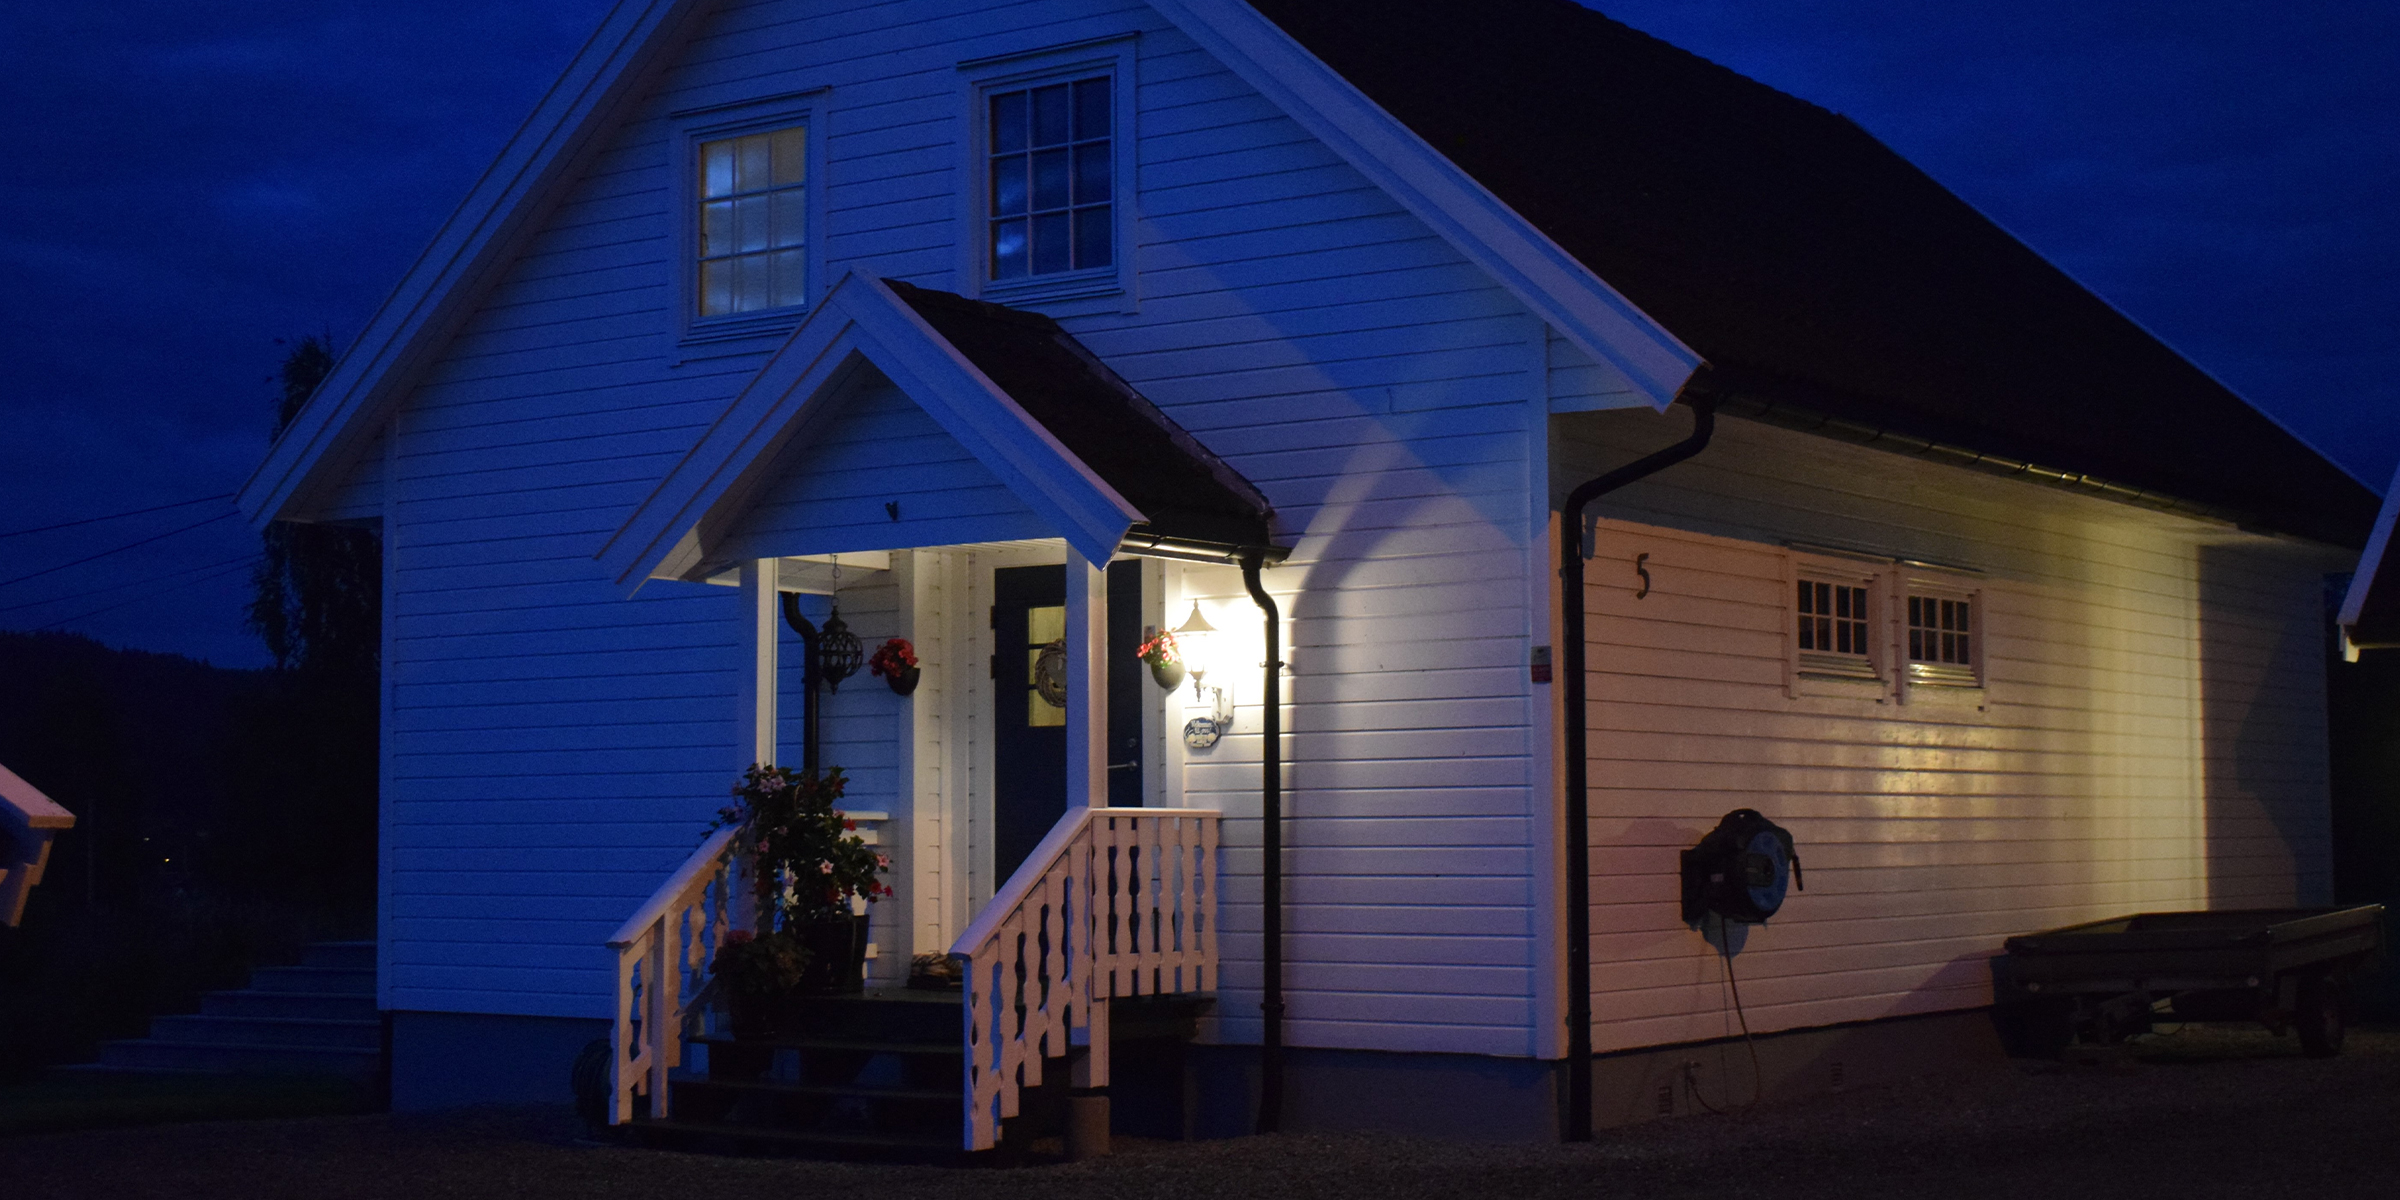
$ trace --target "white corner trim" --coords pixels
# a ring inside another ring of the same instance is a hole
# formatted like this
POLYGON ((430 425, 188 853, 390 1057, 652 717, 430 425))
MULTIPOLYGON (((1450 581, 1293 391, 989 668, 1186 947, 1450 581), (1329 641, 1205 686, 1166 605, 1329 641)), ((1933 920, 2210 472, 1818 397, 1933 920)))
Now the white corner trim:
POLYGON ((2396 469, 2393 479, 2387 487, 2379 513, 2343 601, 2336 622, 2346 630, 2360 619, 2371 586, 2386 553, 2396 524, 2400 519, 2400 469, 2396 469))
POLYGON ((1152 7, 1416 215, 1584 352, 1617 368, 1653 405, 1663 410, 1702 362, 1701 357, 1470 176, 1242 0, 1149 0, 1152 7))
POLYGON ((698 442, 595 556, 628 593, 659 573, 680 574, 701 562, 711 538, 736 520, 782 446, 839 402, 839 382, 861 360, 881 372, 1078 551, 1094 561, 1107 561, 1129 526, 1145 518, 879 281, 847 273, 734 398, 698 442))
POLYGON ((707 0, 619 0, 450 217, 243 486, 236 503, 254 527, 291 515, 368 443, 386 413, 510 259, 512 251, 562 188, 573 182, 573 167, 635 99, 663 49, 680 42, 690 23, 711 7, 707 0))

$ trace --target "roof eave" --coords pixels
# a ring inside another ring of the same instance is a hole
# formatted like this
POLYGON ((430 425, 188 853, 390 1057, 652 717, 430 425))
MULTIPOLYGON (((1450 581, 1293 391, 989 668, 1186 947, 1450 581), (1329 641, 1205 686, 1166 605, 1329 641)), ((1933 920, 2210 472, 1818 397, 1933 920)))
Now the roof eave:
POLYGON ((393 407, 514 257, 523 240, 577 176, 577 167, 641 97, 666 48, 676 45, 710 6, 704 0, 619 0, 433 239, 239 491, 236 505, 255 527, 280 519, 305 519, 309 500, 360 453, 393 407))

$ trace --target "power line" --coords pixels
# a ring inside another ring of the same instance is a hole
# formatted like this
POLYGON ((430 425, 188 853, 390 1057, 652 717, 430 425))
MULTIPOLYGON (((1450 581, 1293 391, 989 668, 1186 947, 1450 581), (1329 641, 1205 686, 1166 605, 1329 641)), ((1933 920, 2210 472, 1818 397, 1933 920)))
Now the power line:
POLYGON ((6 580, 0 580, 0 588, 23 582, 87 563, 190 531, 234 515, 230 510, 192 524, 129 543, 79 559, 6 580))
POLYGON ((145 579, 121 583, 0 607, 0 613, 14 612, 24 609, 75 600, 122 590, 126 588, 160 584, 182 576, 255 560, 260 556, 255 551, 235 558, 189 568, 145 579))
POLYGON ((0 532, 0 538, 9 538, 119 519, 232 498, 234 494, 228 493, 101 516, 87 518, 50 525, 4 532, 0 532))
MULTIPOLYGON (((70 617, 54 621, 37 628, 37 632, 56 628, 110 612, 150 598, 149 594, 145 593, 70 617)), ((190 581, 190 585, 194 586, 233 574, 248 564, 240 563, 230 568, 190 581)))

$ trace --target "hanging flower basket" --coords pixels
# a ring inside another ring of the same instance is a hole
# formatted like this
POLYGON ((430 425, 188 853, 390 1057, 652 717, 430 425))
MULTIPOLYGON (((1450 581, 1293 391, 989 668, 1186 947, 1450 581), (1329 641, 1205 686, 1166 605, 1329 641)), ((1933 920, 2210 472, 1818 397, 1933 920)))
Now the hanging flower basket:
POLYGON ((1171 692, 1181 685, 1188 673, 1172 631, 1161 630, 1143 644, 1137 651, 1137 657, 1149 666, 1154 681, 1163 689, 1171 692))
POLYGON ((904 638, 891 638, 882 644, 868 661, 868 668, 871 674, 884 679, 895 694, 906 696, 914 692, 921 678, 921 671, 912 645, 904 638))

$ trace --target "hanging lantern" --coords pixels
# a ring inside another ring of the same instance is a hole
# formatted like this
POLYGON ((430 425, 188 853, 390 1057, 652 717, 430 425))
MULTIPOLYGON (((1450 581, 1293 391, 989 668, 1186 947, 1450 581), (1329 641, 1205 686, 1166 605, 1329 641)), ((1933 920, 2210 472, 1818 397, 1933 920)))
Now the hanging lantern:
POLYGON ((851 632, 840 616, 837 604, 821 630, 818 639, 819 672, 829 691, 838 692, 838 683, 855 674, 864 663, 865 654, 859 639, 851 632))

